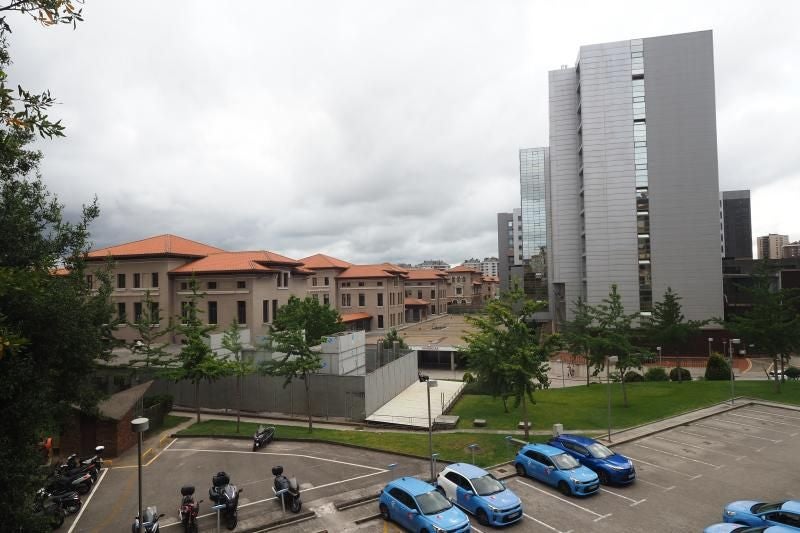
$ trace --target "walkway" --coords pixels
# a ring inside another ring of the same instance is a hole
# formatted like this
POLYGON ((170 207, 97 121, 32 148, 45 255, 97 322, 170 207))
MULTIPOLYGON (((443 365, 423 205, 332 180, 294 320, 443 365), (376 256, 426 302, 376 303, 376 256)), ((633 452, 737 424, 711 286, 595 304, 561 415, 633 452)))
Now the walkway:
MULTIPOLYGON (((429 413, 428 406, 428 384, 423 382, 415 382, 368 417, 366 421, 415 427, 428 428, 429 413)), ((464 386, 464 382, 437 380, 435 387, 430 387, 430 416, 434 420, 449 408, 458 396, 464 386)))

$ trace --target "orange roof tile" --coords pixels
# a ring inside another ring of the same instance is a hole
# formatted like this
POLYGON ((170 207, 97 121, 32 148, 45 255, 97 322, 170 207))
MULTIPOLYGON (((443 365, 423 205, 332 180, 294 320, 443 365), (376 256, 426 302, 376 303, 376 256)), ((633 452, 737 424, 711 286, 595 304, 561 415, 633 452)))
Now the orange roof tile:
POLYGON ((499 278, 496 276, 488 275, 486 275, 482 278, 484 282, 492 282, 499 283, 499 278))
POLYGON ((57 276, 68 276, 71 272, 69 269, 65 268, 56 268, 51 271, 51 274, 57 276))
POLYGON ((479 273, 481 272, 473 268, 465 266, 466 265, 459 265, 457 266, 452 268, 446 271, 447 272, 462 272, 479 273))
POLYGON ((411 269, 407 271, 409 280, 439 280, 443 279, 447 277, 446 273, 441 271, 430 269, 411 269))
POLYGON ((473 281, 473 285, 482 285, 482 281, 473 281))
POLYGON ((168 256, 201 257, 216 253, 222 252, 222 249, 211 246, 170 234, 165 234, 140 240, 90 251, 87 255, 88 260, 105 259, 108 255, 117 258, 151 256, 168 256))
POLYGON ((299 260, 301 261, 307 269, 345 269, 353 265, 346 261, 320 253, 299 260))
POLYGON ((359 313, 341 314, 341 321, 344 323, 353 322, 358 320, 367 319, 371 318, 371 315, 363 312, 359 313))
MULTIPOLYGON (((203 273, 260 272, 268 273, 278 271, 271 266, 287 266, 294 267, 300 265, 299 262, 281 255, 266 251, 242 251, 240 252, 224 252, 213 254, 181 266, 170 271, 173 274, 203 273)), ((295 272, 307 274, 312 272, 299 268, 294 268, 295 272)))
POLYGON ((338 279, 373 278, 390 278, 396 276, 405 276, 405 270, 390 264, 386 263, 378 265, 352 265, 335 277, 338 279))
POLYGON ((407 306, 427 306, 430 302, 426 300, 413 298, 405 298, 404 301, 404 305, 407 306))

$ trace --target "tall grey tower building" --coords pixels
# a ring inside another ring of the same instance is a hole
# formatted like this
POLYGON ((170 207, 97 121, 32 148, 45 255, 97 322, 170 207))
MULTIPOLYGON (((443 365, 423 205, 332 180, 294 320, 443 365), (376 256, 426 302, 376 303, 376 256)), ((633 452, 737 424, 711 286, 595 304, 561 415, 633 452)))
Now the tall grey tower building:
POLYGON ((529 296, 537 300, 548 300, 547 265, 547 249, 548 233, 547 210, 547 189, 546 184, 549 174, 549 151, 547 147, 519 149, 523 255, 525 263, 524 289, 529 296))
POLYGON ((722 191, 720 201, 721 223, 723 233, 722 244, 722 257, 739 258, 752 258, 753 242, 752 238, 750 192, 749 190, 738 190, 734 191, 722 191))
POLYGON ((607 296, 612 283, 617 285, 627 311, 647 314, 669 285, 680 295, 687 319, 704 319, 723 314, 713 48, 711 31, 692 33, 622 41, 581 47, 576 65, 549 72, 551 245, 549 251, 551 298, 557 307, 554 315, 570 317, 572 304, 579 296, 594 305, 607 296))

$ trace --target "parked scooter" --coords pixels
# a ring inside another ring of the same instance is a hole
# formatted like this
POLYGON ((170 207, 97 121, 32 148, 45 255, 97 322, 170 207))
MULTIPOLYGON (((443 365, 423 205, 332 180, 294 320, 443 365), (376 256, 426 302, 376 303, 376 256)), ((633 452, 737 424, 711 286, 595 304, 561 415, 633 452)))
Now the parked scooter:
POLYGON ((82 505, 79 495, 76 491, 70 490, 55 492, 51 492, 43 488, 37 492, 37 501, 43 502, 46 501, 51 501, 57 504, 69 515, 73 514, 79 511, 82 505))
POLYGON ((258 449, 270 443, 273 439, 275 431, 275 427, 269 426, 260 425, 257 431, 254 435, 253 440, 253 451, 257 451, 258 449))
POLYGON ((51 498, 46 498, 42 497, 35 500, 33 509, 35 513, 45 516, 52 530, 56 530, 62 526, 66 517, 66 513, 59 503, 51 498))
POLYGON ((95 455, 84 458, 78 458, 77 454, 74 453, 69 456, 62 467, 66 466, 66 470, 71 471, 81 469, 85 469, 91 473, 95 481, 96 481, 99 472, 103 467, 103 460, 102 455, 104 451, 105 447, 101 445, 95 447, 95 455))
POLYGON ((86 494, 90 492, 94 481, 90 473, 84 472, 71 475, 65 475, 57 473, 49 480, 45 488, 48 492, 55 493, 59 493, 69 491, 76 491, 80 494, 86 494))
MULTIPOLYGON (((165 513, 158 514, 156 506, 148 507, 143 511, 142 531, 145 533, 157 533, 159 530, 159 519, 165 516, 165 513)), ((132 533, 139 533, 139 517, 137 514, 132 525, 132 533)))
POLYGON ((225 520, 227 528, 231 530, 235 528, 238 522, 238 505, 239 495, 244 489, 238 489, 235 485, 231 485, 229 476, 224 472, 218 472, 212 479, 212 486, 209 490, 209 496, 211 501, 218 505, 226 506, 220 511, 225 520))
POLYGON ((277 466, 272 468, 272 474, 275 476, 273 486, 273 490, 276 495, 282 502, 283 508, 288 508, 294 513, 298 513, 301 509, 302 503, 300 497, 300 491, 296 478, 288 478, 283 475, 283 466, 277 466))
POLYGON ((181 489, 182 501, 179 510, 180 519, 184 529, 184 533, 196 533, 198 530, 196 521, 199 513, 199 504, 203 502, 202 500, 196 502, 193 497, 195 490, 195 486, 183 486, 181 489))

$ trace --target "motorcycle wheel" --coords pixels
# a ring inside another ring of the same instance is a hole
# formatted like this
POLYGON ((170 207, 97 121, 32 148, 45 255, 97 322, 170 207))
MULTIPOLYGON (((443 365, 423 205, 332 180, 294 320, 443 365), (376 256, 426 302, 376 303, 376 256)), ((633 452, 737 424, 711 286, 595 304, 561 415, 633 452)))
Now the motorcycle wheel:
POLYGON ((69 515, 77 513, 80 509, 82 505, 83 504, 79 501, 73 504, 67 504, 65 508, 65 510, 69 515))
POLYGON ((91 484, 87 482, 86 482, 79 484, 76 488, 76 490, 79 494, 83 495, 88 494, 91 490, 91 484))
POLYGON ((253 445, 253 449, 254 453, 256 450, 257 452, 258 446, 255 442, 253 445))
POLYGON ((236 526, 238 522, 238 517, 236 512, 229 514, 227 518, 227 527, 229 530, 233 530, 236 526))
POLYGON ((300 499, 298 498, 294 498, 291 503, 290 508, 292 512, 296 514, 297 512, 298 514, 301 509, 302 503, 300 499))
POLYGON ((65 520, 65 512, 61 509, 59 509, 51 515, 51 519, 50 523, 51 529, 55 530, 61 527, 65 520))

